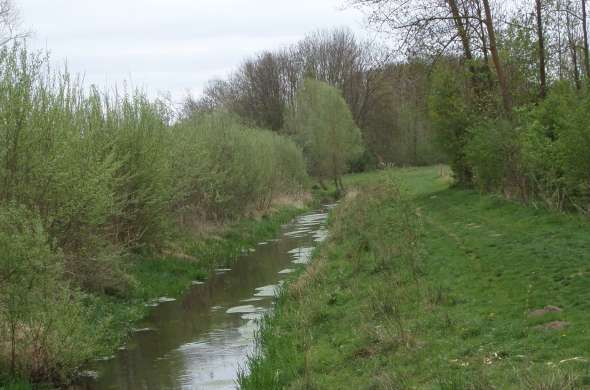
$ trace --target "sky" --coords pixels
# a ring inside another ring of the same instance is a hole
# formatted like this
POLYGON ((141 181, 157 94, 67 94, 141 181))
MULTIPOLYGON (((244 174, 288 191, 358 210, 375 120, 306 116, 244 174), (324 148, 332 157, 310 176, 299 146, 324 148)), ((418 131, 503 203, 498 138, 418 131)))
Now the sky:
POLYGON ((19 10, 22 28, 31 32, 30 46, 35 49, 49 50, 54 66, 67 66, 71 72, 83 75, 85 83, 110 88, 116 85, 143 89, 152 97, 169 95, 175 102, 179 102, 190 93, 197 97, 209 80, 226 76, 246 59, 262 51, 280 48, 296 42, 307 34, 320 29, 347 27, 360 36, 366 36, 364 18, 359 10, 344 9, 345 0, 14 0, 19 10))

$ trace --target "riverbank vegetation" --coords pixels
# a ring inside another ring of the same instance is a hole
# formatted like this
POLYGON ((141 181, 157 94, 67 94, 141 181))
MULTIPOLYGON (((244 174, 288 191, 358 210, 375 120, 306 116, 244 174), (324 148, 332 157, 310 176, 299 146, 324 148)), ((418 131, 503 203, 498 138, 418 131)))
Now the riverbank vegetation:
MULTIPOLYGON (((170 109, 160 101, 151 102, 139 92, 104 93, 95 89, 85 90, 71 74, 51 71, 46 56, 28 52, 24 46, 17 44, 0 51, 0 167, 0 346, 0 371, 33 380, 63 382, 69 380, 84 362, 110 352, 120 341, 128 319, 138 317, 133 312, 137 305, 112 313, 109 303, 128 302, 138 298, 157 298, 152 294, 175 293, 191 284, 186 278, 201 278, 222 256, 235 257, 236 251, 260 236, 254 227, 238 230, 220 242, 214 239, 202 240, 207 228, 238 220, 244 217, 266 215, 280 200, 285 205, 301 201, 308 181, 303 154, 293 141, 269 131, 246 127, 232 114, 216 112, 172 122, 170 109), (169 285, 170 280, 157 280, 173 274, 178 280, 169 285)), ((286 212, 268 225, 274 227, 292 213, 286 212)))
POLYGON ((242 389, 406 389, 411 388, 456 389, 495 389, 499 388, 564 389, 584 388, 590 384, 587 355, 590 345, 586 324, 589 320, 587 291, 589 235, 590 222, 583 216, 562 214, 542 208, 526 207, 497 196, 481 196, 476 191, 450 188, 451 180, 434 167, 363 175, 348 179, 349 195, 331 216, 329 240, 316 252, 312 266, 284 290, 278 301, 274 315, 266 320, 259 337, 259 353, 250 363, 251 374, 241 379, 242 389))
MULTIPOLYGON (((143 303, 160 295, 177 295, 221 261, 227 261, 294 214, 315 178, 319 196, 329 195, 325 181, 334 181, 334 192, 348 197, 333 217, 332 236, 307 272, 287 289, 261 334, 261 354, 252 359, 252 376, 241 378, 244 388, 491 388, 495 387, 576 388, 588 384, 585 292, 588 216, 590 212, 590 54, 585 0, 493 2, 488 0, 350 0, 346 4, 366 10, 370 24, 386 34, 392 49, 360 40, 346 29, 313 33, 290 47, 256 55, 225 79, 212 81, 201 97, 187 99, 180 114, 164 101, 148 99, 141 91, 105 91, 83 86, 76 75, 53 70, 46 55, 31 52, 11 34, 0 48, 0 372, 27 381, 69 382, 84 362, 112 351, 124 336, 130 322, 146 313, 143 303), (343 177, 347 173, 410 165, 422 166, 448 162, 452 173, 438 176, 432 168, 343 177)), ((0 21, 0 28, 12 27, 8 19, 0 21)))
POLYGON ((325 83, 307 78, 297 93, 296 104, 289 116, 287 131, 294 135, 295 140, 300 144, 308 162, 308 172, 319 181, 320 185, 325 189, 324 179, 332 179, 338 193, 343 191, 342 176, 349 171, 351 161, 358 159, 363 152, 363 144, 360 131, 355 124, 350 111, 340 92, 335 88, 325 83))

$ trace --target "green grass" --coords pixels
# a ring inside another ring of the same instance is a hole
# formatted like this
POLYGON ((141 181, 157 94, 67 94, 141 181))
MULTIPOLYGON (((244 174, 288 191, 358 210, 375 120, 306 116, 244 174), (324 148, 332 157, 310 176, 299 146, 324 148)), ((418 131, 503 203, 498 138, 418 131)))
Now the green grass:
POLYGON ((243 389, 493 389, 520 388, 547 389, 586 388, 590 383, 590 256, 590 221, 578 215, 566 215, 513 203, 496 196, 483 196, 476 192, 449 188, 449 181, 439 177, 437 168, 395 170, 393 182, 402 182, 407 191, 401 196, 393 189, 391 174, 375 173, 347 177, 348 188, 358 187, 359 196, 343 203, 331 218, 331 237, 317 253, 310 269, 290 285, 279 299, 275 315, 267 320, 259 337, 260 355, 251 361, 252 375, 241 380, 243 389), (562 311, 531 319, 527 313, 549 305, 561 307, 562 311), (566 321, 570 325, 562 330, 546 330, 539 327, 553 321, 566 321))
POLYGON ((138 257, 132 260, 131 273, 138 282, 137 287, 132 293, 134 298, 144 301, 154 298, 166 296, 177 297, 181 296, 191 284, 192 281, 203 281, 213 268, 221 268, 232 265, 240 255, 259 242, 274 236, 282 225, 306 210, 292 207, 286 207, 257 219, 245 219, 226 228, 221 234, 195 240, 189 236, 182 238, 184 250, 190 259, 138 257))

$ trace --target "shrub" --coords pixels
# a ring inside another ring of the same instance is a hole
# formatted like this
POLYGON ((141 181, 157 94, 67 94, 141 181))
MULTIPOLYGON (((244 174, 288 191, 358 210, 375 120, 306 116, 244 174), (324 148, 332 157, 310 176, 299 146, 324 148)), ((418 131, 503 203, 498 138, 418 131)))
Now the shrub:
POLYGON ((520 148, 517 132, 511 122, 503 120, 487 121, 469 129, 469 140, 465 147, 465 158, 472 170, 474 183, 483 191, 500 191, 509 196, 527 196, 527 190, 526 181, 521 174, 520 163, 520 148))
POLYGON ((294 195, 300 193, 307 179, 304 160, 300 150, 292 141, 269 131, 245 128, 238 119, 229 114, 219 112, 192 118, 178 125, 174 131, 184 146, 179 146, 184 150, 176 172, 181 172, 179 181, 186 189, 188 195, 183 206, 200 210, 209 217, 220 219, 236 217, 255 209, 267 209, 276 195, 294 195))
POLYGON ((523 129, 521 138, 524 172, 534 184, 536 193, 550 205, 561 209, 574 207, 585 212, 590 211, 590 160, 588 152, 590 145, 590 116, 587 111, 590 106, 590 96, 586 93, 579 93, 566 84, 557 84, 545 101, 536 107, 523 112, 523 129))
POLYGON ((447 155, 456 180, 459 185, 470 185, 472 180, 472 172, 465 154, 465 147, 469 139, 468 129, 472 121, 471 115, 463 87, 466 82, 464 74, 459 72, 451 72, 443 66, 439 66, 434 73, 431 90, 428 100, 429 110, 433 128, 437 131, 437 138, 444 151, 447 155))
POLYGON ((8 367, 13 374, 35 379, 45 379, 49 378, 61 380, 69 376, 85 361, 94 355, 101 347, 101 322, 91 322, 89 310, 83 303, 84 296, 75 289, 71 289, 63 274, 63 258, 51 250, 41 219, 38 214, 27 210, 21 206, 9 205, 0 208, 0 278, 0 341, 1 348, 0 364, 8 367))

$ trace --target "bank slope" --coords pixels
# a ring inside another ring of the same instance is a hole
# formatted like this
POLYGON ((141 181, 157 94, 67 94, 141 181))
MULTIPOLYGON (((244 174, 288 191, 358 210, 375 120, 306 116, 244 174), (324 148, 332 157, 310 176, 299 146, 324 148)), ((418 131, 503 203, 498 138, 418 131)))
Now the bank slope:
POLYGON ((440 177, 438 168, 421 168, 348 178, 352 196, 340 205, 332 218, 330 239, 315 256, 314 262, 305 274, 291 284, 279 299, 275 315, 267 321, 260 336, 259 355, 250 362, 251 375, 241 379, 242 389, 492 389, 515 388, 551 389, 584 388, 590 383, 588 357, 590 338, 588 327, 590 316, 590 223, 584 218, 524 206, 491 196, 482 196, 475 192, 448 188, 448 179, 440 177))

